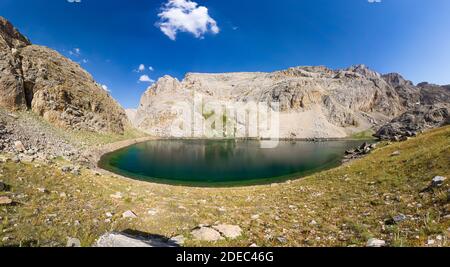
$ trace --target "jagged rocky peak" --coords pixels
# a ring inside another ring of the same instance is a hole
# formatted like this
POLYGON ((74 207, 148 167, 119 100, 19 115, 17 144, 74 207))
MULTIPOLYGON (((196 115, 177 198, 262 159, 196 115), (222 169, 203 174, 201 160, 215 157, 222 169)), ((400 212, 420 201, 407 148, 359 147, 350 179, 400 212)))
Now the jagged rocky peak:
POLYGON ((413 84, 411 81, 404 79, 405 78, 401 75, 397 73, 390 73, 388 74, 382 75, 382 78, 389 84, 394 87, 405 86, 413 86, 413 84))
POLYGON ((280 74, 284 76, 302 77, 309 78, 320 78, 331 77, 336 74, 335 73, 334 71, 324 66, 300 66, 296 67, 293 67, 283 71, 275 72, 275 74, 280 74))
POLYGON ((53 124, 63 128, 101 132, 123 133, 125 126, 128 122, 124 110, 99 84, 95 82, 91 75, 78 65, 50 48, 33 45, 5 19, 1 17, 0 26, 0 107, 12 110, 31 110, 53 124))
POLYGON ((9 21, 4 18, 0 16, 0 36, 3 40, 10 48, 14 48, 23 47, 31 44, 29 40, 18 31, 9 21))
POLYGON ((421 88, 440 88, 448 90, 450 89, 450 85, 440 85, 427 82, 422 82, 416 85, 421 88))
POLYGON ((441 107, 444 106, 449 106, 450 104, 450 86, 442 86, 425 82, 418 84, 418 87, 421 93, 421 104, 426 105, 432 105, 441 107))
POLYGON ((355 73, 357 73, 363 76, 368 78, 372 78, 376 79, 381 78, 381 74, 370 69, 370 68, 363 64, 359 64, 361 65, 356 65, 349 68, 346 70, 355 73))
POLYGON ((153 92, 157 94, 158 93, 164 92, 177 90, 181 88, 181 84, 179 80, 168 75, 162 76, 164 77, 159 78, 157 82, 152 85, 148 90, 153 92))

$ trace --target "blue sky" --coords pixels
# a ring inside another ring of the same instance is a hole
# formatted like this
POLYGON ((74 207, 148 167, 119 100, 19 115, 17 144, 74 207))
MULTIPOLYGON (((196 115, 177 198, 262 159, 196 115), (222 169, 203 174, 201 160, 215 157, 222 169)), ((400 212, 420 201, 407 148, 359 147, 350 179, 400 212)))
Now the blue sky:
POLYGON ((0 15, 7 18, 36 44, 48 46, 78 62, 93 75, 98 82, 107 86, 113 96, 126 108, 136 107, 142 94, 150 84, 148 80, 154 80, 166 74, 181 78, 188 72, 272 71, 300 65, 325 65, 332 68, 343 68, 351 65, 363 63, 380 72, 398 72, 415 82, 427 81, 442 84, 450 84, 450 0, 383 0, 373 3, 367 0, 197 0, 193 3, 187 0, 173 0, 172 5, 167 5, 169 0, 80 0, 69 0, 24 0, 0 0, 0 15), (140 64, 145 64, 145 71, 138 70, 140 64), (138 81, 144 74, 143 81, 138 81))

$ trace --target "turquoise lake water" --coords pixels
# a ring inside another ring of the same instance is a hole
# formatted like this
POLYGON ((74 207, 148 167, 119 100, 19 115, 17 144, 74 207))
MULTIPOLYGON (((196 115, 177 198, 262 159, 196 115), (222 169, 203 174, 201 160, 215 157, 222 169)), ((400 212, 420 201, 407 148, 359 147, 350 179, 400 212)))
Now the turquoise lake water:
POLYGON ((345 140, 341 141, 308 142, 304 141, 282 141, 274 148, 261 148, 260 141, 211 140, 157 140, 133 145, 105 155, 101 159, 99 166, 114 173, 135 179, 145 181, 178 185, 197 186, 238 186, 271 183, 298 178, 323 170, 339 166, 346 150, 360 146, 364 141, 345 140))

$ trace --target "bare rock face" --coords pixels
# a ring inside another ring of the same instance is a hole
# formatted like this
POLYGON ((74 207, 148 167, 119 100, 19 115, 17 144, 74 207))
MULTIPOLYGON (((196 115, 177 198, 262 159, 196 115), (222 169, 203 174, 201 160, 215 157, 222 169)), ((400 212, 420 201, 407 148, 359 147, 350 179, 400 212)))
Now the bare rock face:
POLYGON ((449 109, 444 107, 439 108, 432 106, 420 106, 413 110, 409 111, 394 119, 389 123, 379 129, 375 136, 383 140, 401 140, 408 137, 412 137, 423 131, 450 124, 450 120, 449 109))
POLYGON ((151 89, 147 90, 142 97, 139 107, 134 118, 134 126, 139 129, 143 129, 148 133, 155 136, 162 136, 169 137, 170 129, 173 122, 178 116, 179 114, 172 110, 172 109, 177 102, 190 101, 192 98, 192 92, 187 90, 183 90, 182 85, 178 80, 169 76, 164 76, 158 80, 158 82, 151 86, 151 89))
POLYGON ((405 81, 402 77, 397 74, 389 74, 382 77, 396 89, 402 101, 402 104, 408 108, 406 112, 397 117, 379 129, 375 135, 377 137, 384 140, 401 140, 409 137, 414 136, 420 132, 430 129, 450 124, 450 90, 449 86, 442 86, 426 83, 421 83, 416 86, 409 82, 405 81))
POLYGON ((0 16, 0 106, 13 110, 31 110, 56 126, 70 129, 103 132, 123 133, 125 125, 128 121, 124 111, 114 99, 93 80, 92 76, 75 63, 49 48, 33 45, 23 36, 6 20, 0 16))
POLYGON ((125 112, 128 119, 133 125, 137 114, 137 109, 125 109, 125 112))
POLYGON ((23 80, 21 77, 21 70, 20 61, 18 57, 18 50, 30 44, 30 42, 15 29, 12 24, 0 16, 0 105, 9 108, 21 108, 25 107, 25 99, 23 87, 23 80))
MULTIPOLYGON (((135 126, 148 133, 156 136, 171 137, 170 127, 182 116, 172 108, 182 101, 193 104, 195 96, 201 95, 204 103, 216 101, 265 103, 269 105, 277 103, 280 109, 280 138, 341 138, 369 129, 377 130, 388 122, 419 105, 437 105, 441 103, 448 103, 449 91, 428 85, 415 86, 397 73, 382 75, 363 65, 359 65, 342 70, 332 70, 325 67, 297 67, 271 73, 236 73, 210 74, 190 73, 181 81, 168 76, 162 78, 149 88, 143 96, 135 118, 135 126)), ((201 119, 207 117, 197 106, 192 117, 201 119)))

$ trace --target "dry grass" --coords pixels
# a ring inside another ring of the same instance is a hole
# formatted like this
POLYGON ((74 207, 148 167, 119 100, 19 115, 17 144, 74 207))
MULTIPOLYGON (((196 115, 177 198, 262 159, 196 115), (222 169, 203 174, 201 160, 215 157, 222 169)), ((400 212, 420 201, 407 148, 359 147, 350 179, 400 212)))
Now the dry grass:
POLYGON ((363 246, 369 238, 374 237, 386 240, 390 246, 425 246, 429 239, 437 240, 435 245, 448 246, 450 221, 443 216, 449 215, 448 182, 438 190, 420 194, 421 190, 428 186, 432 178, 437 175, 450 177, 450 126, 429 132, 406 142, 383 146, 367 157, 335 169, 319 173, 303 179, 282 184, 237 188, 193 188, 153 184, 131 180, 104 174, 98 176, 93 171, 85 169, 79 177, 59 171, 61 164, 34 166, 38 163, 16 164, 10 162, 0 165, 0 179, 12 186, 11 192, 0 193, 11 197, 18 204, 0 208, 0 246, 64 246, 69 236, 79 238, 85 246, 91 245, 97 237, 108 231, 129 229, 170 237, 182 234, 187 238, 186 246, 248 246, 254 243, 260 246, 363 246), (237 240, 228 240, 217 243, 201 243, 191 240, 189 234, 190 230, 200 224, 213 224, 218 222, 239 225, 244 231, 243 237, 237 240), (385 221, 401 213, 407 215, 409 220, 395 225, 386 225, 385 221), (133 220, 120 218, 125 210, 133 210, 139 217, 133 220), (111 222, 105 222, 107 211, 115 214, 111 222), (110 198, 116 191, 124 194, 122 199, 110 198), (41 193, 36 189, 45 187, 50 193, 41 193), (401 151, 400 156, 392 157, 393 151, 401 151), (150 208, 158 211, 156 215, 149 215, 150 208), (67 197, 60 196, 63 191, 67 197), (436 236, 442 237, 440 242, 436 236))

